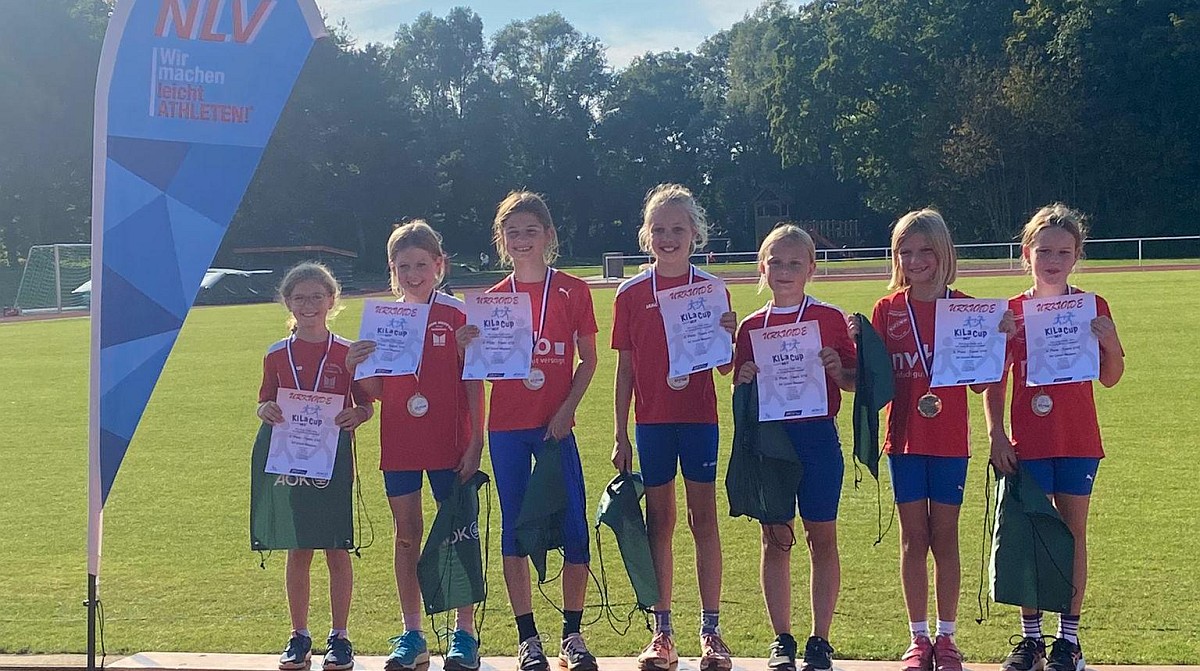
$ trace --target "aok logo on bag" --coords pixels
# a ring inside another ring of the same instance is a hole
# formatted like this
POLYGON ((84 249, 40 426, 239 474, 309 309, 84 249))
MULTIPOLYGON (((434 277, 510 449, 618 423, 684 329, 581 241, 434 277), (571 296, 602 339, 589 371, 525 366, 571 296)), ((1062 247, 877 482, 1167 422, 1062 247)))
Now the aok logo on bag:
POLYGON ((443 546, 451 546, 463 541, 479 541, 480 537, 477 521, 473 521, 470 525, 455 529, 447 539, 443 542, 443 546))

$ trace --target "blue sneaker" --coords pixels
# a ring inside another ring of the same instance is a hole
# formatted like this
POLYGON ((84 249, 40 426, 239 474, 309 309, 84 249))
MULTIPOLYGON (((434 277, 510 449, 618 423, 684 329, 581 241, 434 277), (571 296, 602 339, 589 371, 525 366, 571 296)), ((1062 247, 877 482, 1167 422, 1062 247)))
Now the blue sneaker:
POLYGON ((346 638, 331 635, 327 640, 327 651, 323 660, 323 671, 348 671, 354 668, 354 656, 351 642, 346 638))
POLYGON ((454 631, 449 649, 444 661, 444 671, 475 671, 480 668, 480 660, 478 652, 478 640, 471 634, 461 629, 454 631))
POLYGON ((389 643, 393 646, 392 650, 385 663, 385 671, 414 671, 419 665, 428 665, 430 656, 425 638, 421 631, 407 631, 400 635, 389 639, 389 643))
POLYGON ((310 637, 294 632, 279 659, 278 668, 282 671, 297 671, 310 668, 312 642, 310 637))

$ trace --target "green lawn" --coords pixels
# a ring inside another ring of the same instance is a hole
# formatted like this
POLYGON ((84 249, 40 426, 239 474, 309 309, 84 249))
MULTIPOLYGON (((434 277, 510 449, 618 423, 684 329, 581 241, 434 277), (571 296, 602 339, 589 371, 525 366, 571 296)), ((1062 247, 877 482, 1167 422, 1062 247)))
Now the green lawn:
MULTIPOLYGON (((263 571, 247 543, 247 456, 257 423, 253 411, 264 348, 284 333, 284 311, 275 305, 199 308, 190 317, 142 422, 107 505, 102 586, 109 652, 156 650, 275 652, 287 636, 281 553, 274 554, 263 571)), ((1126 378, 1114 389, 1096 391, 1109 456, 1099 474, 1092 511, 1090 584, 1082 625, 1089 662, 1200 663, 1200 578, 1194 568, 1200 533, 1194 418, 1200 415, 1200 368, 1196 367, 1193 319, 1200 314, 1200 274, 1185 272, 1086 274, 1077 282, 1104 295, 1112 305, 1128 356, 1126 378)), ((75 319, 2 325, 5 437, 0 445, 5 479, 0 494, 0 652, 81 652, 84 646, 87 366, 88 320, 75 319)), ((875 486, 870 480, 855 492, 849 466, 841 507, 842 591, 832 638, 841 658, 896 659, 907 643, 894 530, 877 548, 875 486)), ((377 423, 363 429, 359 446, 364 492, 376 540, 357 561, 352 635, 361 653, 381 653, 400 623, 391 570, 390 523, 379 473, 377 423)), ((757 525, 744 519, 721 519, 726 555, 722 626, 737 655, 764 656, 770 637, 757 579, 757 525)), ((959 642, 969 661, 996 660, 1007 652, 1007 639, 1017 628, 1015 608, 993 605, 991 619, 976 626, 985 459, 973 459, 962 521, 963 582, 959 642)), ((577 418, 590 497, 610 478, 612 353, 603 348, 600 370, 577 418)), ((499 508, 493 501, 489 611, 483 633, 485 654, 513 654, 515 635, 499 569, 499 508)), ((682 516, 677 538, 676 628, 688 633, 699 616, 691 545, 682 516)), ((866 312, 884 289, 882 281, 818 283, 810 293, 850 310, 866 312)), ((585 630, 599 655, 632 655, 646 642, 640 623, 623 638, 599 622, 585 630)), ((1026 286, 1023 277, 965 278, 957 287, 979 296, 1009 296, 1026 286)), ((796 631, 807 631, 807 564, 802 546, 794 563, 796 631)), ((632 600, 610 535, 604 537, 613 600, 626 605, 632 600)), ((312 629, 319 633, 328 625, 324 570, 315 570, 312 629)), ((731 286, 737 312, 743 316, 765 302, 750 285, 731 286)), ((612 290, 595 292, 603 343, 608 339, 612 290)), ((360 303, 351 301, 335 325, 344 336, 356 333, 360 303)), ((546 632, 559 626, 552 606, 535 594, 539 621, 546 632)), ((728 386, 719 384, 724 445, 731 434, 728 386)), ((981 401, 973 402, 973 445, 984 455, 981 401)), ((683 635, 682 653, 697 654, 694 636, 683 635)), ((556 584, 546 592, 558 600, 556 584)))

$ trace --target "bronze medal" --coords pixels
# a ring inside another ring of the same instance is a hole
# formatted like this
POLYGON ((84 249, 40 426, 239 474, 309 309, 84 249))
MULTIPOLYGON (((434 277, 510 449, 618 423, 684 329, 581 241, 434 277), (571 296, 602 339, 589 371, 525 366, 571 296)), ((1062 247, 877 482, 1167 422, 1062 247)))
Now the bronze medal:
POLYGON ((917 408, 920 415, 925 418, 933 418, 939 415, 942 410, 943 402, 935 393, 928 392, 919 398, 917 404, 917 408))
POLYGON ((671 377, 667 377, 667 384, 672 390, 679 391, 684 389, 689 385, 690 379, 690 375, 683 375, 685 376, 671 377))
POLYGON ((530 370, 528 377, 523 381, 525 386, 531 390, 539 390, 544 386, 546 378, 545 377, 545 373, 540 369, 535 367, 530 370))

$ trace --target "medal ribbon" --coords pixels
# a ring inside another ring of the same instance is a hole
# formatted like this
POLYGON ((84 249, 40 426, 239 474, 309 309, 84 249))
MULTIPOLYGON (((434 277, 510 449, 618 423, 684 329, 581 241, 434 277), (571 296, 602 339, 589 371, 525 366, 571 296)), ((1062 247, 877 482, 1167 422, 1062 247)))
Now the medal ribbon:
MULTIPOLYGON (((657 266, 655 265, 651 272, 652 290, 652 295, 654 298, 656 306, 657 304, 657 266)), ((695 279, 695 266, 689 263, 689 277, 687 285, 694 283, 695 279)))
MULTIPOLYGON (((800 305, 797 311, 796 317, 793 323, 799 323, 811 302, 810 297, 806 294, 803 301, 800 305)), ((766 318, 764 321, 764 327, 766 327, 770 316, 775 309, 776 311, 773 300, 768 302, 768 312, 766 318)))
MULTIPOLYGON (((323 375, 324 366, 332 346, 334 337, 330 331, 328 342, 318 368, 312 391, 316 392, 320 384, 322 373, 323 375)), ((296 389, 300 390, 304 390, 299 380, 298 373, 294 360, 292 350, 292 343, 296 338, 295 333, 287 340, 287 350, 289 361, 292 371, 296 389)))
MULTIPOLYGON (((927 380, 932 381, 931 371, 932 367, 932 351, 928 359, 925 354, 925 350, 919 330, 916 317, 911 305, 910 291, 905 291, 905 303, 912 327, 912 331, 917 348, 919 357, 927 376, 927 380)), ((951 298, 951 290, 947 286, 945 294, 945 298, 951 298)))
MULTIPOLYGON (((554 272, 553 268, 547 267, 546 276, 543 289, 543 293, 538 320, 538 327, 534 334, 533 343, 533 351, 536 351, 537 345, 541 338, 541 334, 544 330, 544 325, 547 308, 550 285, 554 272)), ((513 293, 517 292, 515 276, 515 272, 510 274, 509 279, 511 289, 513 293)))
MULTIPOLYGON (((423 365, 424 343, 424 334, 422 334, 421 342, 422 354, 417 367, 413 375, 416 383, 419 389, 419 377, 422 365, 423 365)), ((435 302, 437 290, 435 288, 430 294, 427 304, 432 307, 433 303, 435 302)))

